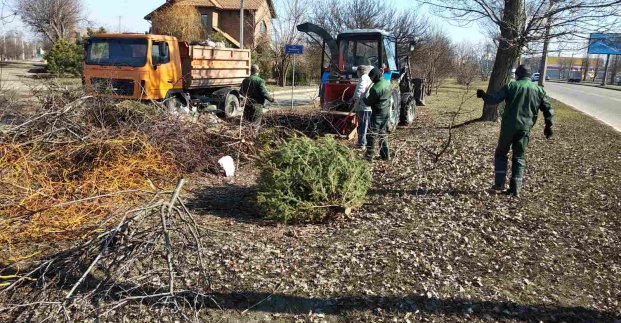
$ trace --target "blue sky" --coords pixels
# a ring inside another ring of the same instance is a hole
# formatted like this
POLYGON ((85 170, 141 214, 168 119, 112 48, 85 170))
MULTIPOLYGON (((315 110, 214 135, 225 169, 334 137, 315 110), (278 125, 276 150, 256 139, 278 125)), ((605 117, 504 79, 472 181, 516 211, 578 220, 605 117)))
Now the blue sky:
MULTIPOLYGON (((105 26, 109 31, 118 32, 119 20, 119 16, 121 19, 121 30, 125 32, 146 32, 149 28, 149 23, 143 19, 145 15, 166 1, 164 0, 84 0, 87 18, 96 26, 105 26)), ((476 25, 466 28, 454 26, 433 16, 429 15, 430 19, 446 31, 449 36, 456 41, 466 40, 473 41, 477 41, 483 38, 476 25)), ((415 10, 417 6, 413 5, 414 1, 410 0, 393 0, 393 2, 398 8, 406 10, 415 10)), ((18 21, 6 22, 0 26, 5 31, 12 29, 25 30, 18 21)), ((426 10, 423 8, 420 12, 425 15, 426 10)), ((287 0, 275 0, 278 2, 287 0)))

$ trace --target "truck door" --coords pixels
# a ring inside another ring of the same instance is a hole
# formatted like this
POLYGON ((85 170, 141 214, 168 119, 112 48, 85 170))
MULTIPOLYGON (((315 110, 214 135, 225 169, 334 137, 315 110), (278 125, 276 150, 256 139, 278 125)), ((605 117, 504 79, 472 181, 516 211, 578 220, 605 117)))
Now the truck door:
POLYGON ((165 98, 168 91, 172 89, 177 80, 176 79, 175 70, 171 61, 171 57, 170 44, 164 40, 153 40, 151 48, 151 59, 153 67, 153 72, 150 79, 150 82, 154 93, 152 93, 153 99, 161 99, 165 98))

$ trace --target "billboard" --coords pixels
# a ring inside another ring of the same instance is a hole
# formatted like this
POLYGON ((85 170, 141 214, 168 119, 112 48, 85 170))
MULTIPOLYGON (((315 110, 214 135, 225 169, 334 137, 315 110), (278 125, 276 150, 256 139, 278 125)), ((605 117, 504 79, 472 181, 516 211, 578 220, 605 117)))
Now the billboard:
POLYGON ((621 34, 590 34, 588 53, 591 54, 600 54, 621 55, 621 34))

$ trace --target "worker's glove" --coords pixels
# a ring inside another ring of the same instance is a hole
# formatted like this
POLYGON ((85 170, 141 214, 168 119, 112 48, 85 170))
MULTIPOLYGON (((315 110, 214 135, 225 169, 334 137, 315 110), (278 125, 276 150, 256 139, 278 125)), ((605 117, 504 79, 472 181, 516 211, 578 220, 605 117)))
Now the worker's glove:
POLYGON ((546 139, 550 139, 553 135, 553 129, 551 125, 550 126, 546 125, 546 127, 544 129, 544 134, 546 138, 546 139))
POLYGON ((484 90, 478 89, 476 94, 477 98, 483 98, 486 94, 486 92, 484 90))

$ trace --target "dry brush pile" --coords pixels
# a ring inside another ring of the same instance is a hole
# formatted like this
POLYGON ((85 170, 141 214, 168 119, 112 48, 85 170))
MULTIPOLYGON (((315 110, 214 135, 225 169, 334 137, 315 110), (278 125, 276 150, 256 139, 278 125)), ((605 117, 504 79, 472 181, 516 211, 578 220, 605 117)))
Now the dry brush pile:
POLYGON ((255 155, 254 132, 223 123, 208 125, 185 116, 163 114, 159 108, 134 102, 116 102, 87 95, 78 91, 55 88, 37 94, 32 113, 22 118, 19 124, 9 125, 0 135, 0 249, 0 319, 22 320, 28 317, 37 321, 47 318, 72 320, 93 317, 93 312, 105 309, 105 315, 114 315, 115 308, 131 303, 163 304, 177 312, 190 302, 206 302, 208 297, 192 290, 208 290, 204 287, 208 282, 202 264, 199 228, 179 196, 185 180, 177 180, 193 172, 214 169, 219 158, 229 153, 243 161, 255 155))
POLYGON ((31 110, 19 114, 13 123, 0 129, 0 247, 7 252, 0 253, 0 320, 15 321, 27 320, 80 321, 94 318, 117 319, 120 312, 142 321, 147 310, 156 318, 162 313, 186 320, 199 321, 201 307, 219 307, 212 297, 209 263, 214 261, 202 244, 212 230, 198 223, 183 201, 182 192, 186 176, 195 176, 200 172, 221 172, 216 162, 223 156, 231 155, 242 167, 268 155, 279 157, 264 165, 264 174, 280 182, 286 177, 285 185, 270 185, 275 192, 261 191, 270 203, 262 203, 264 215, 285 222, 317 221, 361 205, 370 184, 369 166, 346 147, 331 139, 312 141, 306 136, 317 136, 325 125, 324 120, 312 113, 294 114, 278 112, 267 117, 265 127, 248 126, 242 122, 223 122, 203 116, 196 118, 165 113, 159 106, 129 101, 117 102, 54 86, 36 93, 31 110), (284 218, 275 217, 284 207, 287 211, 284 218), (287 154, 281 147, 294 148, 287 154), (317 176, 326 180, 316 183, 317 176), (286 205, 281 200, 293 201, 286 205))

